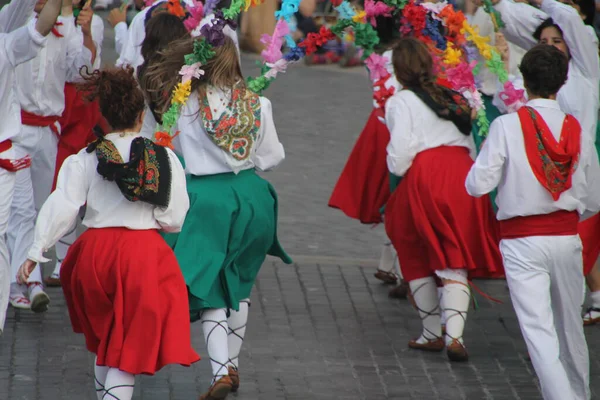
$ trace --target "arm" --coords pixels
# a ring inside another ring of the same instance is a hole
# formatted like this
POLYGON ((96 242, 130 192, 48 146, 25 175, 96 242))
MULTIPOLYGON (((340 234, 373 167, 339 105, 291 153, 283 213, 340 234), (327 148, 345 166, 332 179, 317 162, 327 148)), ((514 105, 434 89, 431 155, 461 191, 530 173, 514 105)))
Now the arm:
POLYGON ((465 186, 468 193, 474 197, 480 197, 490 192, 498 186, 502 177, 504 164, 506 160, 506 150, 503 126, 501 119, 497 119, 492 124, 488 136, 484 142, 480 152, 466 179, 465 186))
POLYGON ((171 185, 169 205, 165 208, 154 208, 154 216, 156 220, 165 232, 180 232, 190 205, 186 185, 186 179, 183 167, 175 154, 171 150, 166 149, 169 156, 169 160, 171 169, 171 185))
POLYGON ((110 24, 113 28, 115 32, 115 49, 120 56, 125 42, 127 34, 127 25, 126 21, 127 17, 127 7, 120 6, 122 7, 112 9, 107 19, 110 24))
POLYGON ((533 36, 533 34, 537 28, 544 20, 548 18, 547 14, 527 4, 521 3, 515 3, 509 0, 500 0, 495 7, 501 14, 505 27, 502 32, 508 40, 527 50, 536 45, 537 43, 533 36))
POLYGON ((115 26, 114 31, 115 29, 115 50, 120 57, 126 45, 128 37, 128 29, 126 23, 122 22, 115 26))
POLYGON ((558 2, 554 0, 543 0, 541 3, 541 9, 548 14, 561 29, 563 32, 563 36, 573 61, 581 70, 584 76, 596 79, 600 76, 600 64, 598 56, 598 49, 594 42, 593 38, 576 9, 572 7, 558 2))
POLYGON ((84 157, 87 153, 83 152, 67 158, 59 172, 56 189, 45 202, 40 211, 36 224, 33 244, 28 253, 28 259, 39 263, 50 261, 44 257, 44 253, 69 231, 74 224, 81 208, 86 202, 87 193, 89 185, 86 174, 84 157))
POLYGON ((130 65, 135 68, 137 67, 136 62, 139 51, 145 35, 144 20, 145 13, 141 12, 136 15, 132 21, 131 25, 129 27, 127 39, 124 44, 121 55, 117 61, 115 66, 130 65))
POLYGON ((22 26, 25 25, 31 16, 37 0, 12 0, 0 10, 0 33, 9 33, 22 26))
POLYGON ((56 22, 59 14, 61 10, 61 0, 48 0, 39 15, 35 24, 35 28, 42 36, 46 36, 50 33, 56 22))
MULTIPOLYGON (((80 12, 77 18, 76 22, 77 26, 81 27, 81 31, 83 35, 83 43, 84 47, 88 49, 91 53, 91 67, 93 67, 98 51, 93 35, 92 26, 92 22, 94 14, 91 8, 91 0, 87 0, 83 8, 80 12)), ((87 64, 87 55, 85 55, 86 59, 82 62, 80 67, 87 64)), ((102 29, 103 31, 103 24, 102 29)))
POLYGON ((91 27, 91 34, 96 52, 94 61, 93 65, 93 69, 96 70, 101 68, 101 60, 102 46, 104 38, 104 24, 101 18, 94 14, 92 18, 91 27))
POLYGON ((6 35, 0 35, 0 59, 5 58, 13 68, 36 57, 39 51, 46 43, 46 38, 35 29, 36 21, 31 21, 30 23, 6 35))
POLYGON ((405 100, 395 95, 386 102, 385 111, 385 117, 387 126, 390 132, 390 141, 387 147, 387 164, 389 172, 399 177, 403 176, 410 167, 414 159, 418 152, 418 139, 413 133, 414 125, 412 116, 408 105, 405 100))
POLYGON ((587 193, 585 198, 582 199, 586 210, 582 217, 582 220, 592 216, 600 211, 600 164, 594 143, 582 136, 582 156, 585 160, 581 160, 583 165, 585 176, 587 193))
POLYGON ((261 97, 261 125, 258 140, 256 146, 256 151, 253 158, 256 167, 263 171, 271 169, 280 164, 285 158, 285 152, 283 146, 279 141, 273 119, 271 102, 268 99, 261 97))

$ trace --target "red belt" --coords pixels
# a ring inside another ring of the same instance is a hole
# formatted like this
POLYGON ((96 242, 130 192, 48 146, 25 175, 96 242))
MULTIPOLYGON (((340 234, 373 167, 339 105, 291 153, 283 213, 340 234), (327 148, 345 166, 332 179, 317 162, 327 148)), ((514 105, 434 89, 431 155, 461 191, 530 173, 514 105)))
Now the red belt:
MULTIPOLYGON (((22 169, 30 167, 31 163, 31 157, 27 156, 20 159, 14 160, 8 159, 4 159, 0 158, 0 169, 4 169, 11 172, 15 172, 22 169)), ((0 143, 0 153, 4 152, 12 148, 12 140, 6 140, 0 143)))
POLYGON ((516 217, 506 220, 499 221, 500 233, 502 239, 511 239, 535 236, 561 236, 574 235, 578 234, 579 215, 577 211, 570 211, 562 210, 553 213, 520 217, 516 217))
POLYGON ((58 137, 59 133, 55 123, 59 121, 60 116, 41 116, 27 112, 28 111, 21 110, 21 120, 23 125, 33 126, 38 127, 49 127, 58 137))

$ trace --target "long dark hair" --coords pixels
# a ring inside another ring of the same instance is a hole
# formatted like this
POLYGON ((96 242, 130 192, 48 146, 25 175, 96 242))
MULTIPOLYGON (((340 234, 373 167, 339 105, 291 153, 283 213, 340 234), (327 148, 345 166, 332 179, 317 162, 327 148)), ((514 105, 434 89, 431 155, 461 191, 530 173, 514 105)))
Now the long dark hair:
MULTIPOLYGON (((141 54, 145 62, 138 67, 137 74, 142 88, 144 88, 145 76, 149 65, 155 63, 160 57, 160 52, 166 49, 172 43, 176 41, 190 36, 182 21, 179 17, 166 13, 159 13, 151 18, 146 25, 145 38, 141 47, 141 54)), ((157 109, 157 99, 146 96, 146 99, 156 121, 161 123, 157 109)))

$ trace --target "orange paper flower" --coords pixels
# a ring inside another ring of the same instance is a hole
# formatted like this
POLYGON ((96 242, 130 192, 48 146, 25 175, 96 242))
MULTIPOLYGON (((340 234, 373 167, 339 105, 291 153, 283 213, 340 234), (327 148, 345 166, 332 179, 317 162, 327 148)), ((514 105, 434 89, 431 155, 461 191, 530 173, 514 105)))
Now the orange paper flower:
POLYGON ((164 147, 168 147, 169 149, 174 150, 174 145, 173 147, 172 140, 179 134, 179 130, 172 136, 167 132, 163 131, 160 131, 155 133, 155 143, 159 145, 164 147))
POLYGON ((180 2, 180 0, 169 0, 167 4, 167 9, 169 13, 175 16, 180 17, 185 17, 185 11, 182 6, 180 2))

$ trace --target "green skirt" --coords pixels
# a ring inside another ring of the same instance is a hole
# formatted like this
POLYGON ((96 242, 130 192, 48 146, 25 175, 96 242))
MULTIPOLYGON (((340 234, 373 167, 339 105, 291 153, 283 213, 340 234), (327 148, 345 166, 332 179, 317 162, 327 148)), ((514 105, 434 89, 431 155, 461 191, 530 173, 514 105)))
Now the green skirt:
POLYGON ((291 259, 282 248, 277 238, 277 195, 271 184, 256 174, 254 170, 245 170, 238 174, 228 173, 205 176, 187 176, 187 188, 190 201, 190 207, 181 232, 176 234, 164 234, 165 240, 173 248, 187 284, 191 321, 199 320, 201 310, 209 308, 225 308, 238 310, 240 300, 249 298, 254 282, 267 254, 279 257, 287 264, 293 263, 291 259))

